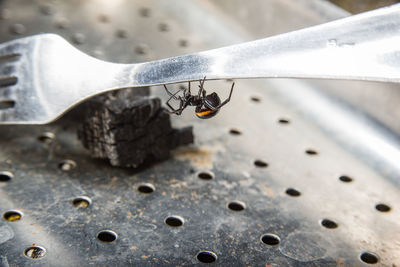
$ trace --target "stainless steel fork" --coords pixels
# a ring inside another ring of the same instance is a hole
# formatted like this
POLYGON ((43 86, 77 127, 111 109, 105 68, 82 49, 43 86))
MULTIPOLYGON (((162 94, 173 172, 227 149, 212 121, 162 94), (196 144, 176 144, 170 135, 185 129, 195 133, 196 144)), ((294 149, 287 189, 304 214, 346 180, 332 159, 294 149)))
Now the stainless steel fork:
POLYGON ((307 78, 351 79, 391 82, 400 82, 400 4, 313 27, 264 39, 212 50, 150 62, 135 64, 119 64, 102 61, 91 57, 79 51, 58 35, 50 34, 43 34, 11 41, 0 45, 0 62, 7 62, 0 65, 0 124, 43 124, 53 121, 73 106, 96 94, 122 88, 156 85, 198 80, 204 77, 211 79, 278 77, 307 78))

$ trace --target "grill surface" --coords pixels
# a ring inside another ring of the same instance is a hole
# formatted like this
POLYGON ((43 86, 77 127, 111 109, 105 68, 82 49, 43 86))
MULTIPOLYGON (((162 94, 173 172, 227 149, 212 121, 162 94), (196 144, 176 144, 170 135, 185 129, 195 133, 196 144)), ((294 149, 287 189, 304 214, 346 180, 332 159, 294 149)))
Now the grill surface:
MULTIPOLYGON (((364 266, 375 263, 386 266, 400 265, 399 187, 400 163, 399 127, 395 109, 390 113, 381 111, 398 104, 398 88, 392 85, 352 82, 281 80, 237 80, 232 100, 211 120, 196 120, 193 110, 187 109, 181 117, 173 117, 173 123, 179 127, 193 124, 197 144, 176 151, 170 160, 137 170, 113 168, 103 161, 91 159, 75 136, 78 121, 72 112, 52 125, 40 126, 0 126, 0 211, 3 217, 0 223, 0 265, 20 266, 31 265, 46 266, 175 265, 188 265, 208 263, 224 266, 364 266)), ((83 51, 101 59, 118 62, 139 62, 187 53, 267 36, 323 22, 346 14, 321 1, 253 1, 244 6, 242 1, 141 1, 137 0, 35 1, 0 1, 0 42, 42 32, 53 32, 62 35, 83 51)), ((231 81, 212 81, 205 84, 206 89, 217 91, 223 99, 228 95, 231 81)), ((162 87, 154 87, 152 93, 166 99, 162 87)), ((172 85, 170 89, 177 90, 179 85, 172 85)))

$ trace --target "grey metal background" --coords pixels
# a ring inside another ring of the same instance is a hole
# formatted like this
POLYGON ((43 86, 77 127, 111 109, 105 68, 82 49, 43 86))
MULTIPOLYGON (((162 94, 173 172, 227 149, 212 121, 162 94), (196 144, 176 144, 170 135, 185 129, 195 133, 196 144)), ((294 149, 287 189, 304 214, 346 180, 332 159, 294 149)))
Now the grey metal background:
MULTIPOLYGON (((112 168, 106 162, 92 159, 77 140, 76 133, 79 117, 72 112, 52 125, 40 126, 0 126, 0 171, 12 172, 13 179, 0 183, 0 213, 16 210, 24 214, 18 222, 0 221, 0 264, 13 266, 28 265, 48 266, 185 265, 203 264, 195 256, 201 251, 212 251, 217 257, 215 266, 365 266, 359 255, 365 252, 375 253, 379 261, 377 265, 395 266, 400 264, 399 186, 400 182, 400 128, 399 89, 397 85, 359 82, 287 80, 238 80, 231 103, 222 109, 215 119, 197 120, 189 107, 182 116, 172 118, 176 126, 194 125, 196 144, 176 151, 170 160, 137 170, 112 168), (46 249, 46 254, 41 259, 32 259, 24 255, 25 249, 37 245, 46 249), (112 230, 118 234, 117 240, 108 244, 95 238, 100 230, 112 230), (280 237, 280 245, 270 246, 263 243, 260 238, 269 232, 280 237), (183 217, 185 223, 180 227, 170 227, 163 220, 171 215, 183 217), (72 203, 75 197, 87 196, 92 201, 87 208, 77 208, 72 203), (156 190, 146 195, 136 190, 142 183, 150 183, 156 190), (245 203, 244 211, 232 211, 227 206, 232 200, 245 203), (66 159, 75 161, 76 167, 64 172, 59 165, 66 159), (333 230, 323 227, 320 221, 327 218, 336 222, 339 226, 333 230), (42 142, 37 138, 48 131, 56 136, 51 142, 42 142), (204 180, 197 178, 200 172, 213 173, 213 180, 204 180), (388 212, 380 212, 374 206, 382 202, 392 209, 388 212), (302 194, 295 198, 284 192, 289 188, 294 188, 302 194), (346 184, 338 179, 345 174, 353 181, 346 184), (257 159, 267 163, 267 167, 258 167, 254 163, 257 159), (310 149, 316 151, 314 156, 304 152, 310 149), (241 134, 229 133, 233 128, 241 134), (283 118, 290 123, 278 123, 283 118)), ((325 1, 290 0, 250 1, 172 1, 106 0, 42 1, 2 0, 0 4, 0 42, 42 32, 55 32, 74 43, 79 49, 98 58, 118 62, 138 62, 178 55, 259 38, 308 26, 348 15, 325 1)), ((206 82, 206 89, 216 91, 224 98, 228 93, 231 81, 206 82)), ((162 87, 154 87, 152 93, 166 99, 162 87)), ((176 90, 179 85, 169 87, 176 90)))

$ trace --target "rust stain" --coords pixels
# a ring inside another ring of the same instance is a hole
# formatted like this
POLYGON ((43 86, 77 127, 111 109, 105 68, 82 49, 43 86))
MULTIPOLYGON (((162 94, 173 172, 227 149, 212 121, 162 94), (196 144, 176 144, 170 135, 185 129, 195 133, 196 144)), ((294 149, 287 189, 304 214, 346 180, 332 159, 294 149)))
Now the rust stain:
POLYGON ((131 250, 135 251, 137 248, 136 246, 131 246, 130 249, 131 250))
POLYGON ((275 196, 275 194, 273 190, 269 187, 265 185, 260 185, 261 188, 263 193, 267 196, 271 198, 274 198, 275 196))
POLYGON ((185 181, 176 181, 176 182, 171 184, 171 187, 174 188, 178 187, 179 188, 178 191, 182 192, 182 190, 183 192, 182 187, 187 187, 187 182, 185 181))
POLYGON ((143 259, 147 259, 150 255, 142 255, 141 258, 143 259))
POLYGON ((184 161, 187 160, 194 166, 198 167, 199 168, 206 168, 211 169, 213 166, 213 161, 214 155, 218 152, 223 150, 221 146, 222 145, 218 145, 213 147, 208 146, 192 147, 186 147, 175 150, 173 154, 176 159, 184 161))
POLYGON ((338 264, 338 266, 344 266, 344 263, 341 258, 335 258, 335 260, 338 264))

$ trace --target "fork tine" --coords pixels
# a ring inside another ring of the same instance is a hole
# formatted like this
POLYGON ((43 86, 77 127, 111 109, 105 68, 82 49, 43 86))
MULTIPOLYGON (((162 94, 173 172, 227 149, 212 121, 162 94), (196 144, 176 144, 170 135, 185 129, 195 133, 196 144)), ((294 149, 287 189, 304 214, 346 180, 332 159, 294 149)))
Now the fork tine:
POLYGON ((10 62, 18 60, 21 55, 20 54, 20 53, 4 53, 5 51, 2 51, 0 48, 0 64, 7 63, 5 62, 10 62), (2 54, 3 52, 4 54, 2 54))
POLYGON ((0 87, 2 87, 11 86, 16 84, 18 80, 17 77, 13 76, 8 76, 10 77, 0 77, 0 87))
POLYGON ((2 110, 13 108, 15 105, 15 101, 10 99, 3 99, 5 100, 0 100, 0 111, 4 111, 2 110))

